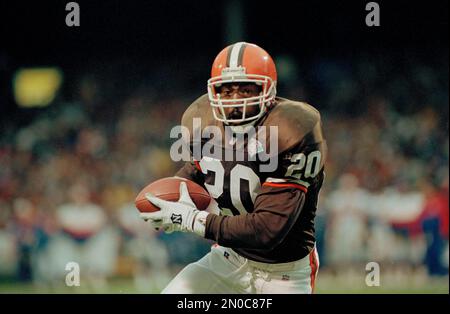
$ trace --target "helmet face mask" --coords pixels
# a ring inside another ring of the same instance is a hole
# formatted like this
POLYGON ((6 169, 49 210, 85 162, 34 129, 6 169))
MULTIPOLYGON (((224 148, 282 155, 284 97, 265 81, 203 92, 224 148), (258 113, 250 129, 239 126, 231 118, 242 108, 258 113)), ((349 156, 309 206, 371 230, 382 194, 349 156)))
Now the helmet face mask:
POLYGON ((207 85, 209 100, 213 113, 215 119, 226 124, 234 125, 251 124, 255 122, 259 119, 267 112, 267 108, 272 104, 276 96, 276 72, 275 65, 271 57, 262 49, 256 45, 244 43, 237 43, 222 50, 214 61, 210 79, 208 80, 207 85), (233 99, 224 99, 220 94, 219 88, 225 84, 230 84, 232 83, 240 84, 245 83, 249 83, 261 86, 261 91, 259 95, 250 97, 233 99), (227 115, 224 109, 239 108, 242 113, 242 117, 238 118, 232 118, 227 115), (253 108, 255 107, 259 108, 256 112, 250 114, 248 108, 253 108))
POLYGON ((208 92, 210 104, 213 109, 214 118, 226 124, 238 124, 254 122, 263 116, 266 111, 266 107, 270 106, 275 98, 276 92, 275 84, 270 77, 255 75, 248 75, 244 78, 223 76, 212 78, 208 80, 208 92), (230 83, 252 83, 261 86, 261 91, 258 96, 235 99, 224 99, 222 98, 218 89, 221 85, 230 83), (242 112, 242 118, 232 118, 228 117, 224 109, 227 108, 240 108, 242 112), (256 114, 249 114, 247 108, 255 106, 259 108, 256 114))

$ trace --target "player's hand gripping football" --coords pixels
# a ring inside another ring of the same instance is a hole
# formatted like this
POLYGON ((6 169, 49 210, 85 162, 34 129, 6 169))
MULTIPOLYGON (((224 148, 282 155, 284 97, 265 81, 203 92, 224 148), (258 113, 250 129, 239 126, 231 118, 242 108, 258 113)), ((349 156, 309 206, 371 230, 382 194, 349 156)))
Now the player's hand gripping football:
POLYGON ((149 192, 145 196, 151 203, 160 208, 160 211, 152 212, 144 212, 140 214, 142 219, 149 221, 156 230, 162 228, 167 233, 171 233, 175 231, 192 232, 204 237, 205 233, 206 217, 209 212, 200 211, 197 209, 190 196, 187 186, 185 182, 180 182, 180 197, 178 202, 167 201, 154 196, 149 192))

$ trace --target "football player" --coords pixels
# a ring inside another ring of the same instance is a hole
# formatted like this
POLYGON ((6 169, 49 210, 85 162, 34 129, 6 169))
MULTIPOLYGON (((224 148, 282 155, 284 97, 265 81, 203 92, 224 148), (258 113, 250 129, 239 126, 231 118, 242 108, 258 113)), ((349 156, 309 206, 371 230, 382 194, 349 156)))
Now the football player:
MULTIPOLYGON (((326 155, 326 143, 323 137, 320 114, 316 109, 307 103, 290 100, 276 96, 277 73, 274 61, 268 53, 257 45, 244 42, 238 42, 223 49, 217 56, 212 66, 211 76, 207 84, 208 93, 200 97, 189 106, 182 118, 182 124, 193 133, 193 118, 201 119, 201 127, 214 126, 221 128, 229 127, 235 134, 244 133, 251 127, 274 126, 278 128, 277 166, 274 171, 266 172, 261 169, 261 159, 227 160, 205 156, 187 163, 175 175, 192 180, 204 186, 221 209, 219 214, 197 210, 189 195, 185 183, 180 185, 180 200, 172 203, 147 194, 147 199, 162 210, 157 212, 140 214, 144 220, 149 220, 155 228, 162 228, 167 232, 179 231, 191 232, 216 242, 209 253, 200 260, 185 267, 164 289, 162 293, 313 293, 319 262, 315 246, 314 221, 319 192, 324 178, 324 166, 326 155)), ((243 147, 248 158, 250 147, 243 147)))

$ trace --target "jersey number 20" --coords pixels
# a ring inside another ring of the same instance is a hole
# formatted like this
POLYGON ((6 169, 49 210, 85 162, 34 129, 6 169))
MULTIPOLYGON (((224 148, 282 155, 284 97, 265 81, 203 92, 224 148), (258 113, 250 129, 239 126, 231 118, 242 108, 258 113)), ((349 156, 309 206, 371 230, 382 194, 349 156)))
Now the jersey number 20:
MULTIPOLYGON (((249 185, 249 193, 253 204, 261 186, 259 178, 252 169, 241 164, 236 164, 232 169, 229 176, 230 196, 232 205, 238 210, 240 214, 246 214, 247 212, 241 199, 240 185, 241 180, 246 180, 249 185)), ((223 194, 224 190, 225 170, 222 164, 219 160, 208 157, 203 157, 199 164, 205 176, 210 171, 215 172, 214 184, 210 184, 204 183, 211 197, 217 199, 223 194)))

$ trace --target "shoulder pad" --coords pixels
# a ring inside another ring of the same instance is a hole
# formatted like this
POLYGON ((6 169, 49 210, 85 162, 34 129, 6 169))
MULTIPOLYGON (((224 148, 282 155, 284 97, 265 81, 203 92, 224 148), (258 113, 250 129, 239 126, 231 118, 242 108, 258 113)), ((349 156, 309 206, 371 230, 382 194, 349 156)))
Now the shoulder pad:
POLYGON ((294 101, 282 98, 277 98, 277 102, 273 109, 269 112, 267 117, 263 123, 264 126, 278 126, 278 149, 279 153, 287 150, 305 140, 318 142, 322 141, 321 119, 319 111, 307 103, 294 101))
POLYGON ((211 107, 209 103, 208 95, 204 94, 198 98, 187 108, 182 117, 181 124, 189 129, 189 131, 192 135, 193 131, 193 118, 200 118, 201 124, 202 129, 207 126, 216 124, 216 120, 214 119, 211 107))

